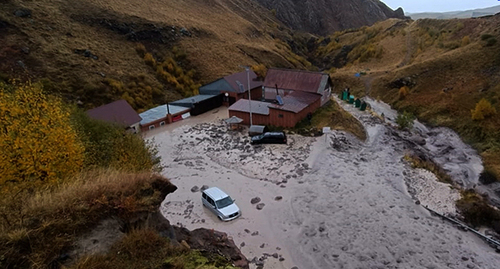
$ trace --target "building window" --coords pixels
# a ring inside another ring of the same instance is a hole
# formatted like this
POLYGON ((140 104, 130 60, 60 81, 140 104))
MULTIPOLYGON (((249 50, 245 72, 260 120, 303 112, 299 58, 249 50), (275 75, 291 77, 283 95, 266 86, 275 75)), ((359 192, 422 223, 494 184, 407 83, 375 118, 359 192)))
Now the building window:
POLYGON ((279 114, 278 116, 279 118, 283 118, 284 117, 283 114, 279 114))
POLYGON ((155 129, 155 126, 154 125, 150 125, 149 128, 149 130, 155 129))
POLYGON ((165 124, 165 122, 163 120, 161 123, 160 121, 160 126, 164 126, 165 124))

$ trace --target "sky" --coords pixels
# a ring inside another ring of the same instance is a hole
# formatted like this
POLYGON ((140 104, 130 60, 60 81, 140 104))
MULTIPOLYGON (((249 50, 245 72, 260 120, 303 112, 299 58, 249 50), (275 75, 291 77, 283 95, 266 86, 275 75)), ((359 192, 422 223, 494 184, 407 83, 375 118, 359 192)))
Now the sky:
POLYGON ((493 6, 500 5, 500 0, 380 0, 393 9, 397 9, 398 7, 402 7, 405 13, 428 12, 440 12, 455 11, 466 10, 489 7, 493 6))

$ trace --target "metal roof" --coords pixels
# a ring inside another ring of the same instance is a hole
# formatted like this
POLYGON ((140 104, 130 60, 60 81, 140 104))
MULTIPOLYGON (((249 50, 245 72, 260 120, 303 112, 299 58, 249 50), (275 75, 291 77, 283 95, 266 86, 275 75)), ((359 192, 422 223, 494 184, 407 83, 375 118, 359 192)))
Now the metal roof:
POLYGON ((141 117, 137 113, 128 103, 128 102, 122 99, 90 110, 86 111, 86 114, 90 117, 94 119, 114 123, 121 125, 130 126, 137 123, 141 121, 141 117))
POLYGON ((215 201, 217 201, 226 197, 229 196, 229 195, 224 192, 220 189, 216 187, 212 187, 203 191, 204 193, 208 195, 215 201))
MULTIPOLYGON (((248 90, 248 86, 247 71, 242 71, 244 72, 235 73, 216 80, 200 87, 198 91, 202 94, 218 94, 222 92, 233 92, 240 93, 248 90), (241 90, 238 84, 238 82, 242 84, 244 88, 244 91, 241 90)), ((249 70, 250 86, 251 89, 262 87, 263 82, 256 80, 257 76, 253 70, 249 70)))
MULTIPOLYGON (((139 114, 140 115, 142 119, 140 122, 141 126, 161 119, 166 117, 167 113, 167 105, 162 105, 157 107, 156 107, 139 114)), ((185 113, 189 111, 191 109, 181 106, 171 105, 169 104, 168 106, 170 114, 174 114, 185 113)))
POLYGON ((242 112, 246 112, 249 113, 250 109, 251 108, 252 113, 264 115, 269 115, 269 107, 270 103, 252 100, 251 101, 251 106, 250 108, 250 104, 249 100, 245 99, 240 99, 228 108, 228 110, 238 111, 242 112))
POLYGON ((219 94, 222 92, 233 92, 234 90, 230 84, 223 78, 221 78, 208 84, 204 85, 199 88, 199 93, 202 94, 219 94))
POLYGON ((243 120, 243 119, 240 118, 235 116, 232 116, 232 117, 225 120, 226 123, 229 124, 238 124, 244 121, 243 120))
POLYGON ((311 93, 298 91, 294 91, 283 97, 282 96, 283 104, 284 105, 272 104, 269 107, 271 108, 288 111, 292 112, 297 113, 303 110, 316 101, 321 98, 321 95, 315 93, 311 93))
POLYGON ((282 69, 277 69, 273 68, 268 70, 264 83, 264 87, 273 88, 277 85, 279 89, 292 90, 311 92, 315 93, 319 92, 321 88, 320 86, 325 87, 328 81, 329 75, 325 73, 300 70, 282 69))
POLYGON ((198 95, 197 95, 189 97, 175 101, 168 103, 174 105, 187 107, 191 107, 191 105, 214 97, 218 95, 200 94, 198 95))
POLYGON ((235 92, 239 93, 246 91, 248 91, 248 76, 250 80, 250 89, 252 89, 260 87, 263 85, 263 81, 257 81, 257 76, 253 70, 249 70, 248 73, 249 73, 247 77, 247 71, 232 74, 224 77, 224 80, 232 87, 235 92), (238 85, 238 82, 242 84, 244 88, 244 90, 242 91, 238 85))

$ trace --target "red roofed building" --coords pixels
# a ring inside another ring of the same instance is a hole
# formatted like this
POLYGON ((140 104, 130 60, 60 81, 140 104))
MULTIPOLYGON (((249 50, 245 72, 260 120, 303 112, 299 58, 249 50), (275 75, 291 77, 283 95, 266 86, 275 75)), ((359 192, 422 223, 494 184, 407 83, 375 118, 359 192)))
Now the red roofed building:
POLYGON ((229 107, 229 117, 236 116, 243 119, 243 124, 250 125, 250 110, 252 113, 252 125, 270 125, 291 128, 310 114, 314 113, 318 108, 325 104, 330 100, 331 92, 331 80, 328 74, 317 72, 313 72, 298 70, 269 69, 266 76, 263 87, 263 95, 266 102, 256 101, 251 101, 243 99, 238 101, 229 107))
POLYGON ((281 69, 272 68, 268 70, 263 86, 264 90, 264 100, 275 100, 277 95, 284 97, 294 91, 313 93, 321 95, 321 106, 325 104, 330 100, 332 83, 331 79, 328 74, 320 72, 314 72, 301 70, 281 69))
POLYGON ((103 121, 123 126, 123 127, 136 133, 140 130, 139 124, 142 119, 130 105, 124 100, 120 100, 86 111, 86 114, 90 117, 94 119, 103 121))

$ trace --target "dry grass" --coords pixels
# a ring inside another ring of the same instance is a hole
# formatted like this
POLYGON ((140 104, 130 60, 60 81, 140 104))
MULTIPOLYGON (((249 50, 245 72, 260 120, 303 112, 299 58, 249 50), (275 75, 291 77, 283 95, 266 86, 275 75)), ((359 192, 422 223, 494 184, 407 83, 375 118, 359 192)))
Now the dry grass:
MULTIPOLYGON (((129 39, 129 34, 120 33, 120 27, 135 27, 139 30, 153 27, 164 35, 163 40, 149 39, 138 41, 157 59, 162 61, 173 56, 172 50, 175 45, 187 53, 181 67, 185 70, 196 68, 195 84, 203 84, 236 71, 241 71, 240 65, 249 65, 264 64, 268 67, 294 67, 287 59, 298 59, 287 47, 276 48, 277 38, 290 38, 289 34, 269 11, 249 0, 236 1, 222 0, 203 1, 199 0, 175 1, 148 0, 144 2, 87 0, 68 3, 63 1, 44 0, 32 2, 13 0, 6 4, 5 9, 0 10, 0 19, 12 25, 13 30, 9 30, 7 34, 0 32, 4 46, 0 51, 0 72, 13 77, 31 78, 35 81, 44 78, 48 79, 46 84, 48 89, 61 95, 73 102, 82 101, 87 109, 121 98, 134 99, 127 95, 119 94, 103 80, 111 79, 128 84, 130 77, 144 76, 146 81, 150 82, 149 86, 164 84, 163 92, 169 100, 181 99, 181 95, 174 89, 157 78, 154 70, 144 63, 142 56, 136 53, 137 43, 129 39), (32 20, 13 17, 11 11, 19 5, 33 10, 32 20), (88 50, 99 58, 94 59, 75 53, 75 49, 88 50), (183 36, 179 31, 184 27, 192 36, 183 36), (19 59, 28 67, 27 71, 18 66, 19 59), (24 46, 30 50, 28 54, 21 52, 24 46), (170 34, 171 26, 175 27, 176 34, 170 34)), ((150 107, 152 103, 146 104, 148 96, 143 96, 134 104, 137 109, 144 109, 150 107)), ((296 61, 296 65, 304 70, 308 62, 296 61)), ((158 101, 166 98, 152 97, 158 101)))
POLYGON ((486 200, 482 197, 472 190, 467 191, 463 191, 461 199, 457 201, 457 207, 465 219, 466 222, 475 227, 486 226, 494 228, 497 233, 500 233, 500 211, 490 206, 486 200))
POLYGON ((411 155, 407 154, 403 158, 411 164, 413 168, 421 168, 427 170, 431 172, 437 177, 439 181, 449 184, 453 184, 453 181, 449 175, 438 165, 431 160, 425 159, 425 160, 415 155, 411 155))
POLYGON ((342 130, 350 133, 354 135, 361 140, 366 140, 366 132, 362 124, 349 113, 341 108, 336 102, 332 100, 326 105, 317 110, 313 115, 310 124, 307 118, 298 123, 294 129, 299 133, 309 134, 311 129, 318 131, 322 130, 323 127, 330 127, 335 130, 342 130))
POLYGON ((168 180, 160 176, 149 173, 133 174, 107 170, 85 172, 70 182, 64 184, 53 190, 33 190, 3 195, 1 202, 2 210, 0 221, 0 254, 3 258, 0 262, 1 267, 17 267, 15 266, 40 268, 50 265, 61 254, 68 250, 77 236, 82 234, 96 225, 100 220, 114 216, 125 220, 140 212, 155 212, 167 193, 175 190, 175 186, 171 185, 168 180))

